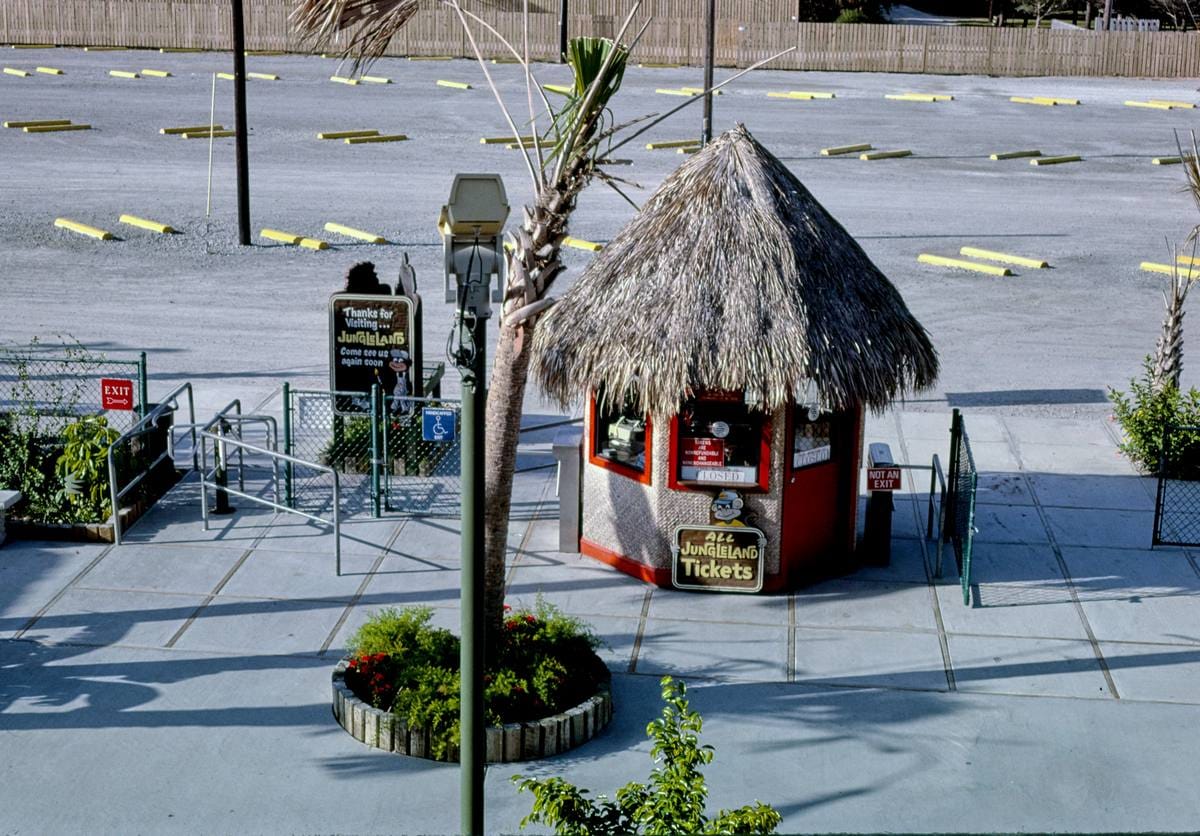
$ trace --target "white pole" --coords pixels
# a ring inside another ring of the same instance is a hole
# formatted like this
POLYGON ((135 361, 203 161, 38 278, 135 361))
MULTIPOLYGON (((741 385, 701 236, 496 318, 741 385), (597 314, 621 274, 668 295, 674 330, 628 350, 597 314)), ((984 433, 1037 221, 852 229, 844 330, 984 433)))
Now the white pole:
POLYGON ((212 135, 215 125, 215 106, 216 74, 212 73, 212 90, 210 104, 209 144, 208 167, 206 208, 206 218, 211 216, 212 169, 214 139, 212 135))

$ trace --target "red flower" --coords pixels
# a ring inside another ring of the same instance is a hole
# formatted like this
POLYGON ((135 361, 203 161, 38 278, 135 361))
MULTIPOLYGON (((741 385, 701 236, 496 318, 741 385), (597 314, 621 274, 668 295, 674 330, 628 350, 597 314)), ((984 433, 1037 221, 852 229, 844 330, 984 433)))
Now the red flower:
POLYGON ((525 616, 525 622, 531 624, 536 623, 536 617, 530 613, 525 616))

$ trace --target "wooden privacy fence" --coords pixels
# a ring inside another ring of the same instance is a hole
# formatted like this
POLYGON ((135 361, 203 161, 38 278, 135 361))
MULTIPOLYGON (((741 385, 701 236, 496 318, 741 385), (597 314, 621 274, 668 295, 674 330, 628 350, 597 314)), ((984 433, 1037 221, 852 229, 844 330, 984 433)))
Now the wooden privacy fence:
MULTIPOLYGON (((721 0, 716 38, 717 62, 723 66, 745 66, 794 45, 798 49, 771 65, 779 69, 1027 76, 1062 75, 1150 77, 1200 77, 1200 34, 1193 32, 1107 32, 1012 28, 819 24, 794 21, 794 0, 721 0)), ((0 42, 226 49, 231 45, 229 0, 0 0, 0 42)), ((699 65, 703 57, 704 23, 694 0, 648 0, 642 11, 652 19, 633 56, 635 61, 699 65)), ((470 58, 470 48, 453 13, 431 1, 390 45, 388 55, 440 55, 470 58)), ((246 0, 247 48, 258 50, 311 51, 338 47, 302 43, 287 23, 291 0, 246 0)), ((571 0, 570 34, 611 35, 618 30, 627 0, 571 0)), ((555 60, 558 41, 557 0, 532 1, 529 31, 531 55, 538 60, 555 60)), ((487 20, 510 42, 519 45, 523 35, 519 0, 464 0, 463 5, 487 20)), ((477 27, 477 39, 486 58, 508 55, 498 39, 477 27)))

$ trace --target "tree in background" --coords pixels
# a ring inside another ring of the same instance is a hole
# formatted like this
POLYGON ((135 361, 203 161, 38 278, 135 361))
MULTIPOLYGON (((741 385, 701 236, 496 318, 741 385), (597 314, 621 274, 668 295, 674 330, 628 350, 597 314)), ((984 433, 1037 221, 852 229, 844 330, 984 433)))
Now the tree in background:
POLYGON ((1033 19, 1035 28, 1040 26, 1043 19, 1053 15, 1071 11, 1073 4, 1072 0, 1018 0, 1014 4, 1015 10, 1029 18, 1033 19))
POLYGON ((1172 27, 1179 30, 1194 29, 1200 29, 1196 16, 1200 9, 1200 4, 1193 0, 1146 0, 1145 4, 1148 8, 1149 16, 1157 16, 1169 23, 1172 27))
POLYGON ((797 18, 803 22, 886 22, 885 13, 894 4, 889 0, 797 0, 797 18))

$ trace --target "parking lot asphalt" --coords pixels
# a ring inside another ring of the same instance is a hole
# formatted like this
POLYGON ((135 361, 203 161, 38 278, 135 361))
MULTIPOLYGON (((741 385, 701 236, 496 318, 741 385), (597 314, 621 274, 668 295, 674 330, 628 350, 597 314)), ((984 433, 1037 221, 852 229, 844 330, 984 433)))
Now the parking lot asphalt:
MULTIPOLYGON (((426 342, 440 352, 451 314, 439 300, 443 260, 434 221, 456 171, 495 171, 503 174, 514 210, 532 194, 519 152, 478 141, 505 133, 505 123, 473 62, 381 60, 370 71, 394 83, 347 86, 329 80, 349 68, 316 56, 250 56, 248 70, 279 75, 279 80, 248 82, 252 247, 237 247, 233 140, 215 142, 211 217, 205 217, 208 143, 158 133, 164 127, 208 123, 213 72, 229 70, 230 55, 14 49, 5 61, 62 68, 62 76, 0 77, 0 119, 68 118, 93 129, 52 135, 0 129, 0 154, 6 162, 0 205, 0 267, 5 274, 0 337, 19 344, 36 335, 63 333, 112 352, 149 349, 152 380, 203 379, 210 403, 326 377, 325 299, 354 261, 371 258, 385 278, 394 276, 407 251, 427 299, 426 342), (355 146, 316 138, 317 132, 349 129, 405 133, 407 142, 355 146), (316 253, 260 239, 267 227, 328 238, 333 247, 316 253), (394 244, 374 246, 323 232, 330 220, 379 233, 394 244), (100 242, 52 226, 58 216, 110 229, 122 240, 100 242), (116 223, 123 212, 159 220, 182 232, 168 237, 116 223), (108 70, 169 70, 171 78, 114 79, 108 70), (470 91, 438 87, 437 79, 468 81, 470 91)), ((1200 217, 1185 192, 1181 166, 1155 166, 1152 158, 1177 154, 1175 132, 1195 128, 1200 110, 1151 110, 1124 106, 1127 100, 1199 101, 1195 80, 943 77, 874 74, 794 73, 763 70, 735 81, 715 103, 716 130, 742 122, 798 175, 900 289, 941 353, 942 376, 936 389, 908 401, 907 409, 943 409, 948 405, 1010 413, 1070 415, 1105 411, 1104 387, 1127 383, 1153 345, 1160 317, 1162 278, 1138 270, 1141 261, 1166 262, 1200 217), (955 255, 965 245, 1046 259, 1051 270, 1024 269, 1004 279, 918 264, 918 254, 955 255), (822 158, 819 149, 862 142, 884 150, 911 149, 912 157, 865 162, 852 155, 822 158), (1034 168, 1027 159, 991 161, 989 154, 1017 150, 1081 155, 1083 162, 1034 168), (912 91, 953 95, 953 102, 892 101, 884 95, 912 91), (1076 98, 1081 104, 1049 107, 1012 103, 1011 96, 1076 98), (832 92, 835 99, 800 101, 767 97, 789 89, 832 92)), ((696 137, 700 108, 693 105, 614 154, 632 163, 612 170, 643 188, 627 190, 639 204, 686 157, 644 148, 644 141, 696 137)), ((698 84, 699 70, 631 68, 612 107, 616 124, 663 111, 683 100, 654 91, 698 84)), ((574 236, 603 243, 632 217, 635 209, 601 183, 585 191, 570 228, 574 236)), ((525 91, 518 66, 489 66, 518 119, 525 119, 525 91)), ((232 117, 232 84, 217 80, 216 120, 228 127, 232 117)), ((565 290, 591 255, 566 249, 565 290)), ((564 83, 565 66, 537 65, 539 82, 564 83)))
MULTIPOLYGON (((1154 166, 1197 121, 1196 111, 1131 109, 1125 100, 1198 100, 1194 80, 939 77, 756 71, 716 100, 717 130, 742 122, 800 177, 894 282, 933 337, 944 368, 938 386, 871 420, 867 434, 917 464, 944 449, 950 406, 965 410, 981 472, 975 581, 966 607, 952 558, 936 578, 936 548, 921 537, 925 498, 915 482, 898 496, 892 563, 783 596, 707 598, 652 588, 577 556, 556 552, 554 471, 534 470, 518 477, 508 594, 516 601, 541 595, 596 627, 615 680, 616 719, 597 741, 547 761, 488 770, 488 831, 513 832, 530 804, 508 784, 511 774, 559 775, 606 793, 649 771, 644 725, 658 713, 658 677, 684 676, 718 757, 708 772, 713 809, 759 798, 781 809, 785 831, 1195 831, 1200 570, 1191 549, 1149 549, 1154 486, 1118 455, 1104 388, 1125 383, 1153 347, 1161 313, 1160 279, 1137 269, 1141 261, 1164 261, 1199 219, 1178 166, 1154 166), (964 245, 1045 258, 1052 268, 991 277, 917 264, 920 252, 953 256, 964 245), (819 155, 823 147, 859 143, 914 152, 909 158, 872 161, 819 155), (987 156, 1020 148, 1083 156, 1082 162, 1045 167, 987 156), (1010 102, 1010 95, 1079 98, 1079 106, 1038 107, 1010 102), (766 96, 778 90, 828 90, 836 99, 793 102, 766 96), (898 102, 883 96, 910 91, 953 94, 953 102, 898 102)), ((371 258, 390 277, 408 252, 428 301, 424 338, 436 360, 451 316, 439 302, 442 254, 434 223, 455 171, 501 172, 515 209, 530 193, 518 152, 478 142, 504 126, 473 63, 383 61, 371 70, 393 84, 346 86, 328 81, 338 63, 310 56, 252 56, 249 69, 281 76, 249 83, 252 247, 236 246, 232 141, 215 144, 212 217, 205 218, 207 143, 159 134, 159 128, 207 121, 212 72, 229 70, 230 56, 60 50, 6 52, 3 63, 58 66, 64 76, 0 77, 0 120, 71 118, 93 130, 41 136, 0 128, 0 341, 13 344, 61 333, 114 356, 148 351, 151 398, 192 380, 202 416, 234 397, 275 410, 281 382, 319 386, 327 379, 326 300, 352 262, 371 258), (320 236, 330 220, 381 233, 393 244, 368 246, 329 236, 332 248, 314 253, 258 240, 264 226, 320 236), (409 142, 356 146, 316 139, 316 132, 358 128, 407 133, 409 142), (58 216, 112 229, 120 240, 98 242, 52 226, 58 216), (164 237, 116 223, 122 212, 160 220, 181 231, 164 237), (109 69, 168 69, 171 78, 116 79, 109 69), (437 78, 471 82, 470 91, 435 86, 437 78)), ((445 626, 458 623, 457 522, 356 516, 346 525, 345 577, 333 576, 331 538, 322 528, 249 508, 202 533, 195 484, 186 480, 116 547, 11 541, 0 550, 0 746, 4 769, 0 830, 19 832, 455 832, 458 823, 455 768, 371 751, 347 737, 330 716, 329 674, 349 633, 374 607, 427 603, 445 626)), ((699 70, 630 68, 613 113, 617 123, 681 102, 654 90, 698 83, 699 70)), ((582 198, 571 234, 603 244, 635 210, 597 183, 582 198)), ((639 204, 685 157, 636 142, 618 152, 639 204)), ((653 129, 643 140, 694 137, 700 118, 696 106, 653 129)), ((491 67, 515 109, 525 97, 517 68, 491 67)), ((232 118, 231 86, 218 80, 217 121, 232 118)), ((567 249, 567 288, 591 256, 567 249)), ((563 83, 564 67, 538 66, 539 81, 563 83)), ((557 411, 530 392, 529 415, 557 411)))

